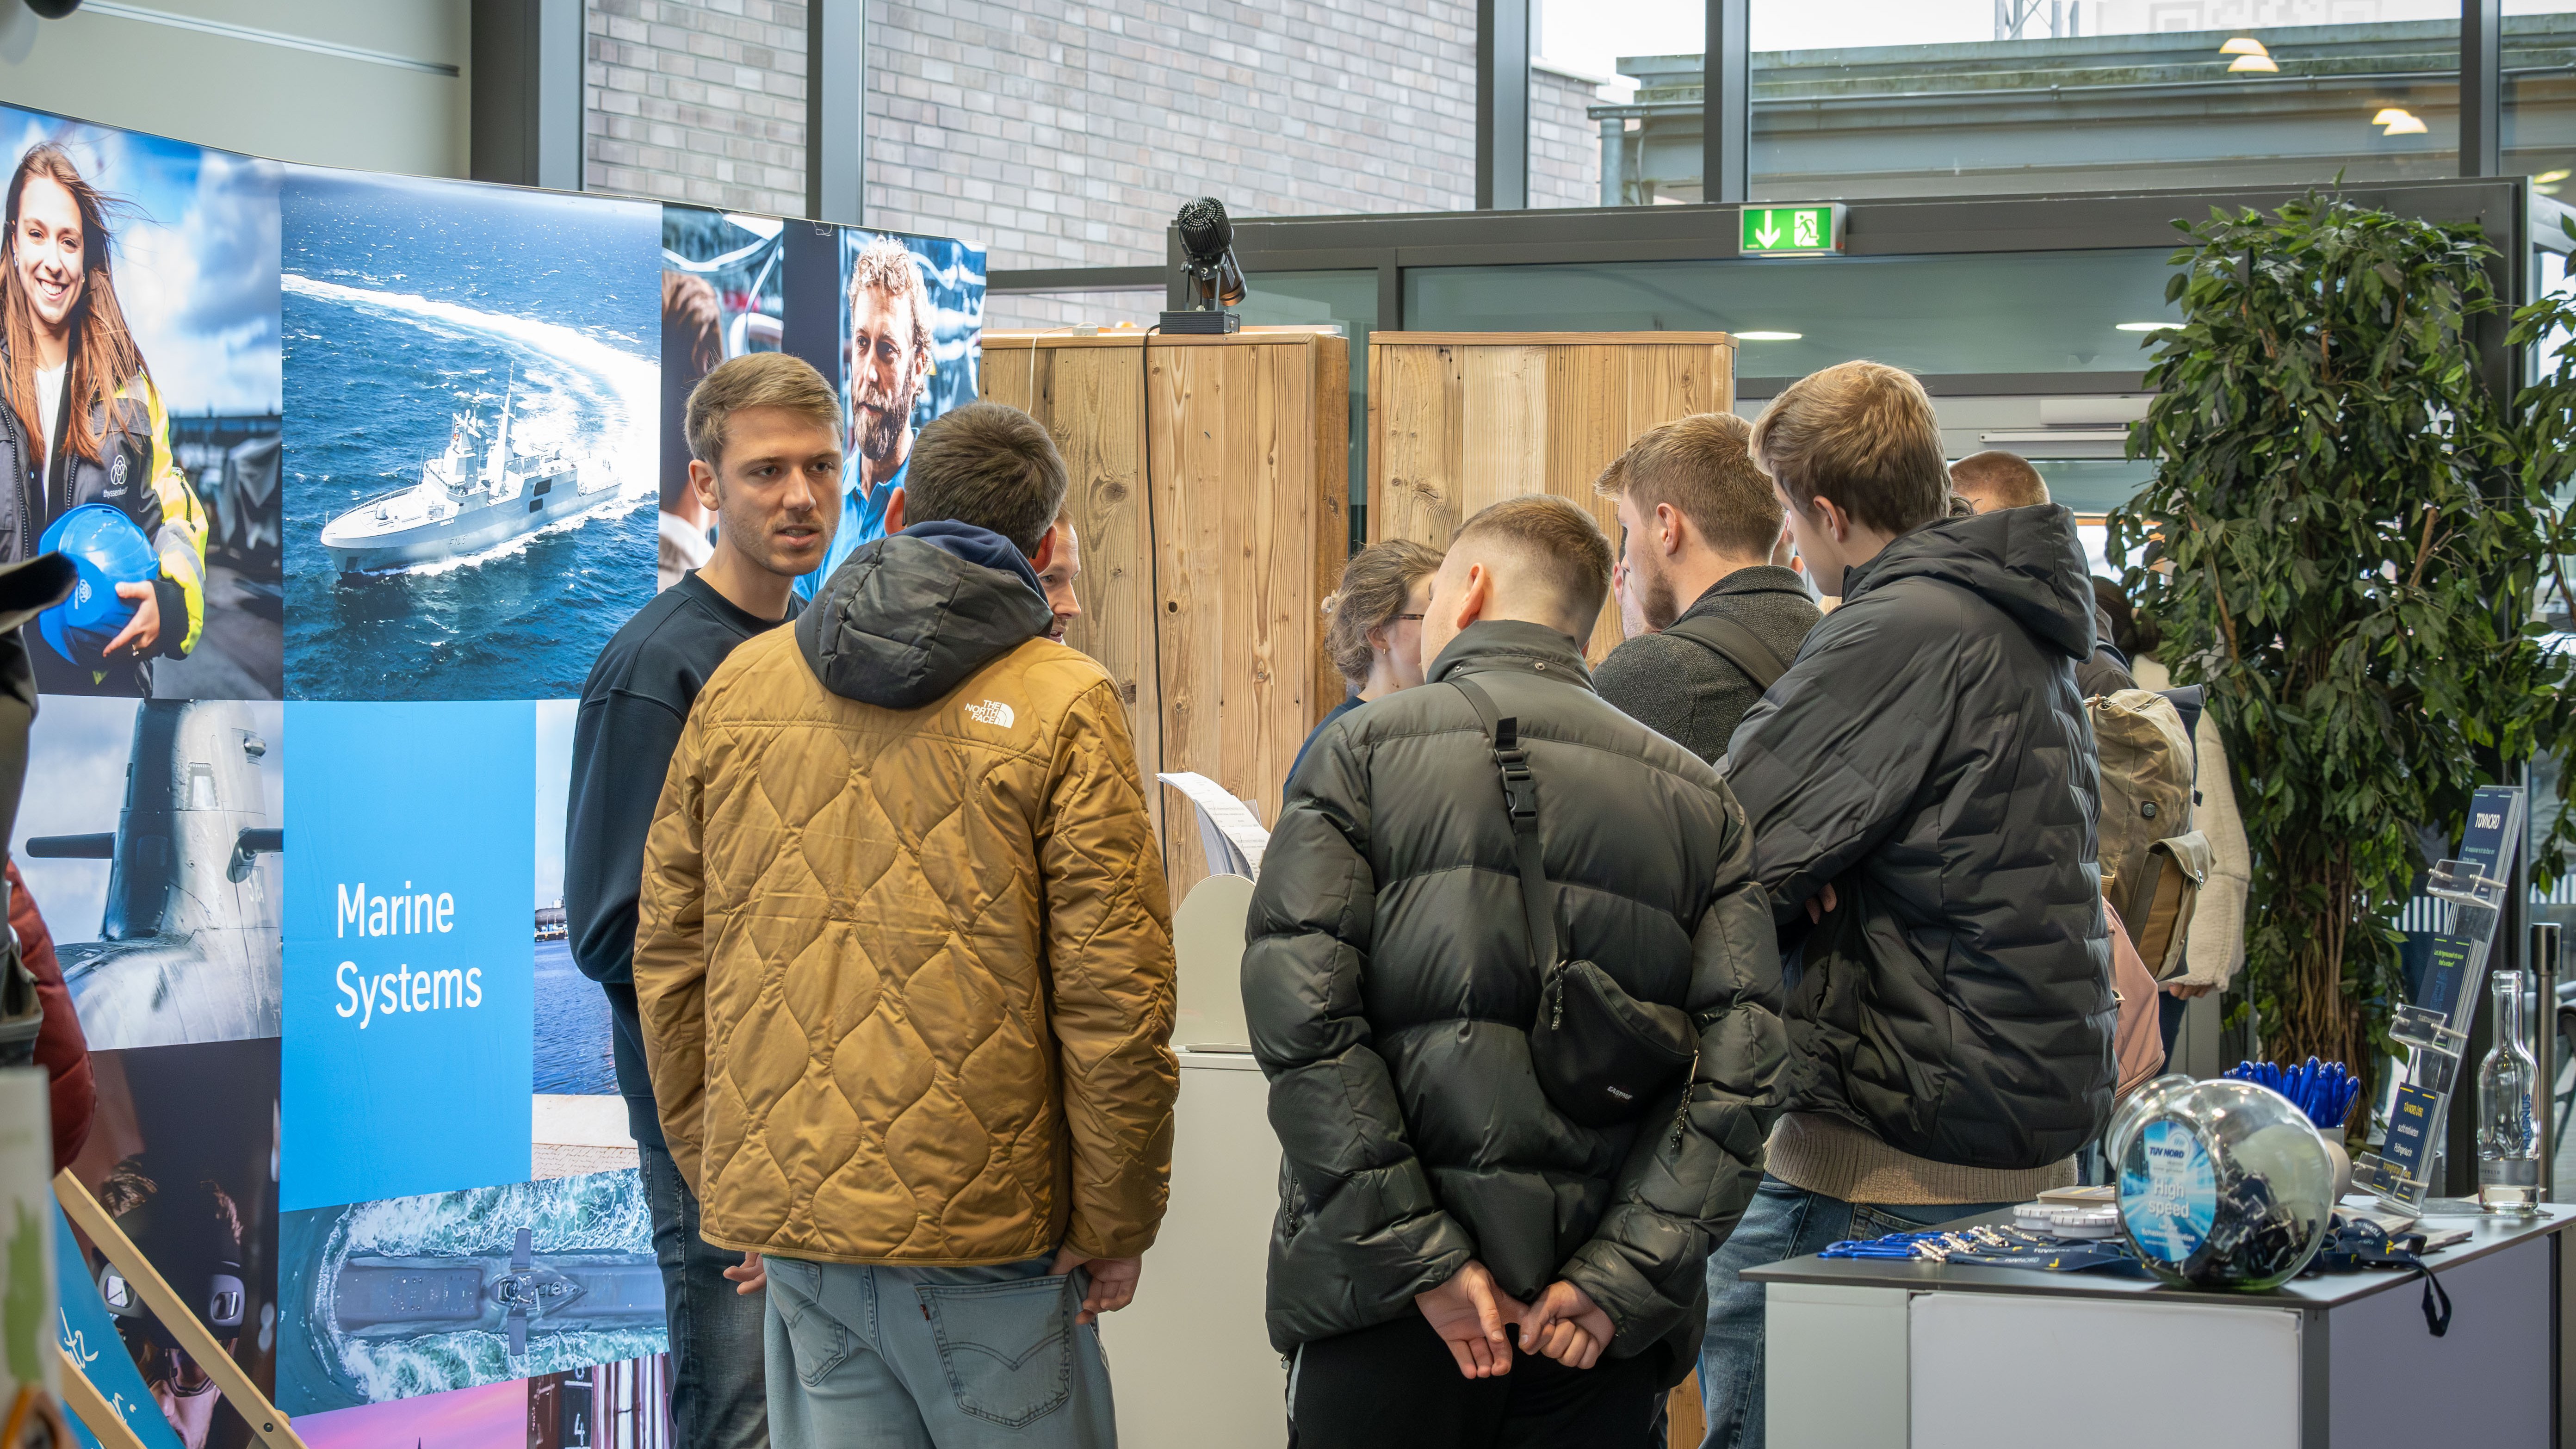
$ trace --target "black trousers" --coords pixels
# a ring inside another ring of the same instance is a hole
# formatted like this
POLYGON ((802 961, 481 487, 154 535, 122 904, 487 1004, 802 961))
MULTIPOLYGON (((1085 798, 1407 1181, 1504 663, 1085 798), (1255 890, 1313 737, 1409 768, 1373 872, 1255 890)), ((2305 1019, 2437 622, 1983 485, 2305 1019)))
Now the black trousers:
POLYGON ((1517 1354, 1509 1374, 1475 1381, 1461 1375, 1448 1349, 1418 1312, 1392 1322, 1303 1346, 1297 1361, 1292 1397, 1291 1449, 1511 1449, 1541 1445, 1553 1449, 1637 1449, 1646 1443, 1659 1399, 1657 1352, 1630 1359, 1601 1358, 1591 1370, 1573 1370, 1541 1356, 1517 1354))

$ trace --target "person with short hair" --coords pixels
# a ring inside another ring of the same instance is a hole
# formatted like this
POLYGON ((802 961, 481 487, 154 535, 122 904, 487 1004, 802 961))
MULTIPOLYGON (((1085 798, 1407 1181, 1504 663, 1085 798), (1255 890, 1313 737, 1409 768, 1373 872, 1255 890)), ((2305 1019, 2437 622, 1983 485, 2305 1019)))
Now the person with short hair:
POLYGON ((684 425, 692 457, 687 472, 695 509, 720 524, 707 559, 660 593, 611 637, 585 682, 576 718, 566 823, 564 900, 569 947, 579 970, 602 985, 611 1007, 614 1068, 640 1161, 670 1325, 673 1413, 682 1442, 716 1449, 753 1449, 767 1442, 758 1257, 712 1248, 700 1235, 700 1208, 666 1143, 647 1066, 633 969, 646 842, 668 764, 702 690, 733 651, 792 614, 791 584, 821 558, 840 512, 834 504, 841 468, 842 412, 831 384, 801 358, 758 352, 715 365, 688 395, 684 425))
MULTIPOLYGON (((2052 499, 2038 469, 2017 454, 1991 449, 1951 463, 1949 470, 1953 495, 1973 513, 2048 505, 2052 499)), ((2101 603, 2096 589, 2095 627, 2096 643, 2093 652, 2076 666, 2078 688, 2085 698, 2101 697, 2136 687, 2127 653, 2116 641, 2111 613, 2101 603)))
POLYGON ((1751 430, 1751 450, 1781 496, 1801 554, 1842 602, 1730 739, 1728 778, 1750 822, 1753 861, 1798 980, 1788 1011, 1788 1087, 1754 1204, 1709 1267, 1710 1319, 1700 1367, 1713 1447, 1764 1443, 1764 1297, 1741 1269, 2013 1203, 2074 1181, 2074 1155, 2105 1126, 2114 1084, 2110 943, 2096 859, 2100 772, 2073 669, 2094 650, 2094 606, 2071 513, 2054 504, 1951 517, 1938 422, 1919 382, 1898 369, 1857 361, 1810 374, 1775 397, 1751 430))
POLYGON ((1978 514, 2003 509, 2048 505, 2052 500, 2048 487, 2036 467, 2019 455, 2004 450, 1987 450, 1962 458, 1948 467, 1952 490, 1978 514))
POLYGON ((1713 764, 1722 758, 1737 722, 1790 661, 1821 616, 1798 572, 1771 562, 1782 538, 1782 505, 1748 453, 1749 424, 1732 414, 1707 412, 1669 422, 1640 435, 1599 479, 1596 492, 1615 501, 1628 590, 1646 628, 1612 651, 1594 674, 1601 697, 1713 764))
POLYGON ((1051 611, 1052 620, 1046 636, 1054 642, 1064 643, 1071 623, 1083 613, 1074 587, 1082 571, 1077 529, 1068 511, 1059 516, 1053 526, 1053 553, 1048 567, 1040 572, 1041 587, 1051 611))
POLYGON ((1347 561, 1338 587, 1321 605, 1327 619, 1325 644, 1346 686, 1346 697, 1323 716, 1301 745, 1288 778, 1292 779, 1323 730, 1361 705, 1423 682, 1422 625, 1432 580, 1443 558, 1441 551, 1413 540, 1389 539, 1365 547, 1347 561))
POLYGON ((766 1262, 768 1426, 775 1449, 885 1443, 1066 1449, 1115 1443, 1110 1387, 1094 1319, 1131 1301, 1167 1200, 1178 1067, 1170 1047, 1175 979, 1164 871, 1117 686, 1095 660, 1054 642, 1040 575, 1051 565, 1067 471, 1046 431, 1019 409, 980 401, 934 419, 912 445, 908 483, 888 501, 889 535, 855 549, 795 622, 738 648, 701 693, 675 748, 647 847, 634 975, 660 1120, 673 1159, 699 1198, 707 1241, 766 1262))
POLYGON ((1688 1374, 1702 1327, 1705 1259, 1749 1197, 1781 1052, 1777 959, 1739 808, 1709 765, 1599 699, 1581 653, 1607 595, 1612 553, 1588 511, 1562 498, 1526 496, 1491 505, 1461 527, 1438 568, 1422 622, 1426 685, 1389 695, 1328 725, 1296 773, 1254 891, 1241 972, 1247 1019, 1285 1158, 1268 1273, 1267 1326, 1290 1372, 1291 1444, 1348 1449, 1542 1444, 1627 1449, 1644 1441, 1662 1392, 1688 1374), (1616 1115, 1573 1115, 1539 1085, 1531 1036, 1559 990, 1557 960, 1591 961, 1644 1012, 1664 1012, 1698 1054, 1616 1115), (1542 880, 1528 881, 1502 769, 1526 767, 1537 813, 1527 824, 1542 880))
POLYGON ((890 499, 904 487, 915 444, 913 415, 932 374, 937 311, 918 258, 900 237, 879 235, 852 258, 846 293, 849 327, 846 339, 850 408, 841 518, 833 546, 813 573, 797 582, 798 597, 813 600, 850 551, 900 528, 889 518, 890 499))

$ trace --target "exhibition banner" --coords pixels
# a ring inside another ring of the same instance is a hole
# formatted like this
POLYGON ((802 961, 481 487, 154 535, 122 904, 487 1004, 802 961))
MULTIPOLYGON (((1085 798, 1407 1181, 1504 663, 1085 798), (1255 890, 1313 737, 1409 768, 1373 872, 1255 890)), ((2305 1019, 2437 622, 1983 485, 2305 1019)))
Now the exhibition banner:
MULTIPOLYGON (((614 1071, 607 999, 572 961, 562 898, 573 704, 601 647, 634 612, 710 553, 714 523, 689 494, 683 421, 690 388, 726 357, 777 349, 813 362, 845 403, 847 463, 835 546, 800 595, 882 526, 921 425, 977 395, 985 254, 963 242, 651 202, 286 165, 0 105, 9 176, 0 272, 0 453, 28 484, 0 491, 0 560, 59 549, 83 564, 84 587, 26 632, 42 695, 11 853, 54 937, 98 1073, 100 1117, 73 1170, 172 1280, 229 1355, 302 1421, 309 1443, 415 1444, 577 1444, 610 1420, 667 1444, 665 1330, 641 1180, 614 1071), (498 1308, 527 1275, 581 1284, 580 1313, 498 1308), (387 1315, 373 1287, 411 1277, 447 1285, 439 1302, 387 1315)), ((146 1441, 245 1449, 253 1438, 146 1307, 114 1297, 104 1261, 76 1237, 61 1244, 65 1343, 154 1424, 146 1441)))
POLYGON ((526 886, 534 873, 535 707, 527 702, 336 704, 289 703, 289 730, 310 754, 287 781, 287 813, 296 841, 288 865, 281 1197, 287 1210, 521 1181, 529 1176, 534 940, 526 886))

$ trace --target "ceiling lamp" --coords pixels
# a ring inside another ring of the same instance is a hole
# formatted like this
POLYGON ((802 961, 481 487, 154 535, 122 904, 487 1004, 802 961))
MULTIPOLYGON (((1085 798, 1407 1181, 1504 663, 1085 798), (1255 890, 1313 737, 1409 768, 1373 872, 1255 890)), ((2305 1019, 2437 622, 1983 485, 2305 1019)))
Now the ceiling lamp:
POLYGON ((2554 184, 2567 181, 2572 173, 2567 169, 2555 169, 2532 176, 2530 180, 2542 184, 2554 184))
POLYGON ((2152 332, 2164 330, 2179 330, 2183 324, 2170 321, 2144 321, 2115 323, 2115 329, 2125 332, 2152 332))
POLYGON ((2422 120, 2404 109, 2391 107, 2382 109, 2373 119, 2372 123, 2383 126, 2383 134, 2387 136, 2425 134, 2428 129, 2422 120))
POLYGON ((2238 57, 2227 69, 2232 73, 2276 73, 2279 69, 2277 64, 2269 55, 2246 54, 2238 57))
POLYGON ((2260 40, 2249 36, 2240 36, 2229 39, 2220 47, 2219 54, 2233 56, 2244 55, 2267 56, 2269 52, 2260 40))
POLYGON ((1802 339, 1803 333, 1789 331, 1740 331, 1733 334, 1739 341, 1793 341, 1802 339))

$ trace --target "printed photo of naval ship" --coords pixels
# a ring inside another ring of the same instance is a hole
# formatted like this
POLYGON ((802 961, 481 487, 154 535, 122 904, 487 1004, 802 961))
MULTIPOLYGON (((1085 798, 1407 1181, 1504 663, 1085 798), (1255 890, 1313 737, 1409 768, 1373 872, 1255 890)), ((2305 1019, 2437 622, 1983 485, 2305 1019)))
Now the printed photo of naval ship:
POLYGON ((480 407, 483 397, 454 415, 446 451, 422 464, 418 483, 360 503, 325 524, 321 539, 335 571, 343 576, 388 572, 471 555, 577 517, 619 499, 616 481, 600 460, 571 458, 558 448, 530 449, 515 445, 512 434, 516 390, 514 373, 504 392, 497 423, 486 423, 480 407))
POLYGON ((631 1360, 667 1351, 663 1295, 640 1176, 632 1169, 284 1213, 279 1232, 277 1404, 298 1416, 631 1360))
MULTIPOLYGON (((77 834, 30 834, 18 852, 40 906, 51 900, 58 956, 91 1049, 112 1050, 279 1036, 281 1015, 280 934, 275 867, 262 861, 283 849, 283 830, 269 816, 263 767, 269 764, 279 707, 236 701, 153 700, 133 704, 130 746, 123 754, 125 795, 116 830, 77 834), (108 883, 96 940, 75 940, 70 900, 48 868, 55 861, 108 861, 108 883)), ((87 757, 115 750, 103 727, 113 703, 48 699, 32 739, 31 779, 75 783, 96 774, 87 757)))

